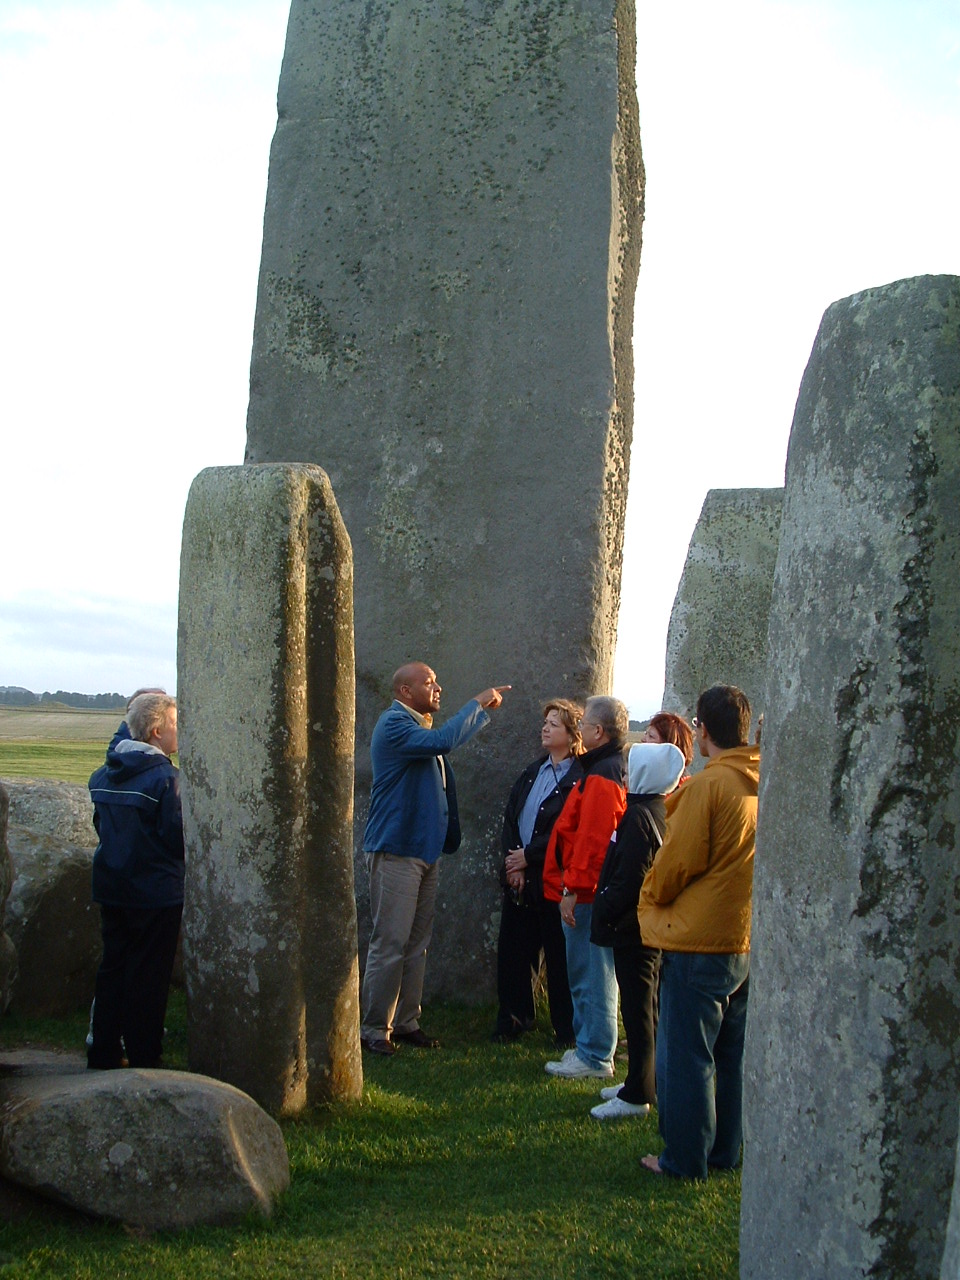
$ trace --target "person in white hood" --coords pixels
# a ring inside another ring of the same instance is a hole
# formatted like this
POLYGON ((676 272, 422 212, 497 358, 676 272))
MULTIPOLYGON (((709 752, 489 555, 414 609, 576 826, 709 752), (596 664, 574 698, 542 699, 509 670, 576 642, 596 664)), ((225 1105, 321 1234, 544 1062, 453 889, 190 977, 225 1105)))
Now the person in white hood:
POLYGON ((612 947, 616 977, 620 992, 620 1010, 627 1036, 629 1063, 627 1076, 622 1085, 611 1085, 600 1091, 603 1102, 591 1110, 591 1115, 600 1120, 645 1116, 656 1101, 655 1062, 655 1040, 657 1021, 657 984, 661 951, 643 945, 636 912, 642 881, 663 839, 665 812, 663 796, 675 790, 686 766, 683 752, 671 743, 641 743, 630 747, 627 774, 627 809, 611 841, 599 878, 591 925, 591 943, 612 947))

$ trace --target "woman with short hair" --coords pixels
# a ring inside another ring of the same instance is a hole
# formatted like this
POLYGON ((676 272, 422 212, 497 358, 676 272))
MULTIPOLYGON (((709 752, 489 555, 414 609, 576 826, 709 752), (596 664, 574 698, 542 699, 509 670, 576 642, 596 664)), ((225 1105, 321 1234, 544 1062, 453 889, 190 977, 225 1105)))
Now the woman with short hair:
POLYGON ((540 968, 541 950, 545 959, 550 1016, 558 1046, 567 1047, 573 1043, 573 1011, 566 966, 566 952, 558 904, 544 899, 542 888, 543 862, 553 825, 580 773, 576 758, 584 752, 579 727, 582 708, 568 699, 556 698, 544 704, 541 734, 542 753, 524 770, 514 784, 505 809, 501 838, 503 899, 498 944, 497 976, 499 1007, 493 1038, 502 1041, 515 1039, 535 1024, 533 985, 540 968))

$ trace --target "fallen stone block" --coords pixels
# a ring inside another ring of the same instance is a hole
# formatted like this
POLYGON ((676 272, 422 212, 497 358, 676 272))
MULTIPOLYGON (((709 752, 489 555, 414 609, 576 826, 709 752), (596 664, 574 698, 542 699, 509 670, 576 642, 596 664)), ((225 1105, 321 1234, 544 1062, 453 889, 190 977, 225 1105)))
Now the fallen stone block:
POLYGON ((44 780, 28 780, 7 778, 2 781, 10 797, 9 824, 25 828, 63 843, 91 849, 96 847, 98 839, 93 822, 93 805, 86 785, 44 780))
POLYGON ((8 839, 15 877, 6 908, 6 930, 17 952, 18 964, 10 995, 11 1008, 28 1017, 58 1017, 73 1013, 91 1000, 102 949, 99 912, 91 899, 92 851, 19 826, 9 826, 8 839))
POLYGON ((81 1059, 58 1054, 24 1051, 0 1055, 0 1173, 11 1181, 87 1214, 157 1231, 234 1222, 252 1211, 269 1215, 275 1200, 289 1184, 289 1160, 279 1126, 245 1094, 231 1086, 206 1077, 164 1070, 87 1071, 81 1059))

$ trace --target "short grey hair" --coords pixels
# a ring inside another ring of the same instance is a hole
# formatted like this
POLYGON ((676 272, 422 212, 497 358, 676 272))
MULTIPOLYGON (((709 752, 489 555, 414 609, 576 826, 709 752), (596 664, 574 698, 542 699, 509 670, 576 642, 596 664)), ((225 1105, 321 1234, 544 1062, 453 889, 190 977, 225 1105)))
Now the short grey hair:
POLYGON ((627 708, 624 703, 613 697, 602 695, 590 697, 586 700, 584 716, 601 727, 611 742, 621 745, 625 743, 629 729, 629 716, 627 708))
POLYGON ((133 699, 127 713, 126 719, 132 740, 148 742, 154 730, 162 728, 166 721, 169 710, 177 705, 175 698, 166 694, 154 693, 143 693, 133 699))

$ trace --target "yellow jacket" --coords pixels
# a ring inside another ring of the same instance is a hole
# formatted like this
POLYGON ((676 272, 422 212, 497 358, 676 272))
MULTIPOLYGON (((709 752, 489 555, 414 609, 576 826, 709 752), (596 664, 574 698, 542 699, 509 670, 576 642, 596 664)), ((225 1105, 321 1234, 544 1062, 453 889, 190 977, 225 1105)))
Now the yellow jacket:
POLYGON ((754 851, 758 802, 759 746, 745 746, 726 750, 710 759, 704 769, 667 798, 667 820, 664 840, 643 882, 637 911, 644 945, 679 952, 735 954, 749 951, 754 851))

